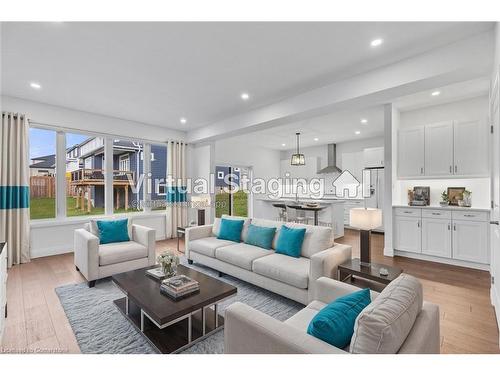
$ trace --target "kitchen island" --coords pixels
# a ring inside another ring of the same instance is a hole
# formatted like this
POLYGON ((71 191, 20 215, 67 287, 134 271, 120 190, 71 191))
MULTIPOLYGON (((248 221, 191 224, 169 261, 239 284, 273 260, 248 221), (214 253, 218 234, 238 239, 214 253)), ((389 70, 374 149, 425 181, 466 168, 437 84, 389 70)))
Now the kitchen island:
MULTIPOLYGON (((308 203, 316 203, 324 207, 318 214, 319 225, 331 226, 334 231, 334 238, 336 239, 344 236, 344 206, 345 200, 332 198, 317 198, 299 197, 298 202, 303 204, 308 203)), ((275 220, 279 215, 279 209, 273 207, 273 204, 278 203, 284 203, 297 204, 295 197, 272 198, 266 197, 260 197, 255 199, 255 212, 257 213, 256 217, 260 217, 275 220)))

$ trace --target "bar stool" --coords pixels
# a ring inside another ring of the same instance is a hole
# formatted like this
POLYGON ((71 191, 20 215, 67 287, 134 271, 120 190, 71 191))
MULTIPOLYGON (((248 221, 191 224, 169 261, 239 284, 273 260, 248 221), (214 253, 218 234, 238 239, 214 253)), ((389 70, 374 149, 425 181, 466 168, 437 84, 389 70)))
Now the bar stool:
POLYGON ((279 221, 287 222, 287 214, 286 205, 283 203, 275 203, 274 202, 273 207, 278 208, 280 209, 278 218, 276 219, 279 221))
POLYGON ((292 222, 306 224, 308 223, 308 219, 305 214, 304 210, 297 209, 288 205, 286 205, 286 211, 288 222, 292 222))

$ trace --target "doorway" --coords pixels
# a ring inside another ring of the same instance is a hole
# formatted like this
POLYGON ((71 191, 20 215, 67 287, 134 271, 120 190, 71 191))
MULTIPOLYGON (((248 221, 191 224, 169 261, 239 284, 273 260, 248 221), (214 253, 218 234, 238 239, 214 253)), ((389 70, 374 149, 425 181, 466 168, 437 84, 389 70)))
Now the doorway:
POLYGON ((215 193, 216 211, 215 216, 219 218, 224 215, 251 217, 252 196, 248 190, 251 185, 252 173, 252 168, 232 165, 217 165, 215 168, 215 193))

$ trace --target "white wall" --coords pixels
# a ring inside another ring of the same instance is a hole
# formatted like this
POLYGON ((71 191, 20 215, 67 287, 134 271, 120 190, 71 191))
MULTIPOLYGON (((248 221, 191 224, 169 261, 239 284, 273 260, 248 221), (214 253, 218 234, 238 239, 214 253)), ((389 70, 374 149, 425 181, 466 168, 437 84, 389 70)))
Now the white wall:
MULTIPOLYGON (((187 175, 194 180, 200 178, 208 180, 210 189, 210 175, 214 170, 213 164, 214 162, 214 147, 213 143, 207 143, 205 144, 189 145, 187 155, 187 175)), ((215 213, 213 207, 205 209, 205 220, 206 224, 211 223, 215 213)), ((188 222, 197 221, 197 213, 196 209, 188 209, 188 222)), ((213 195, 210 201, 215 202, 215 198, 213 195)))
POLYGON ((497 21, 495 28, 495 32, 494 53, 494 63, 492 75, 492 80, 494 80, 496 75, 498 71, 498 68, 500 64, 500 23, 498 22, 497 21))
POLYGON ((185 140, 186 134, 185 132, 178 131, 117 118, 50 105, 28 100, 6 96, 2 96, 3 106, 3 111, 17 112, 26 114, 28 119, 37 123, 79 130, 85 130, 89 132, 95 132, 116 135, 121 135, 125 137, 136 137, 142 139, 158 142, 164 142, 170 139, 185 140))
MULTIPOLYGON (((253 171, 253 178, 261 178, 267 180, 271 178, 278 178, 280 175, 280 151, 267 149, 266 148, 251 146, 245 143, 244 139, 240 138, 228 138, 215 141, 215 165, 233 165, 245 167, 251 167, 253 171)), ((265 218, 271 219, 269 210, 264 203, 256 199, 259 196, 254 196, 253 203, 250 214, 254 217, 265 218)))
POLYGON ((423 108, 410 111, 401 112, 400 117, 400 125, 402 128, 422 125, 438 122, 452 120, 464 121, 467 120, 486 120, 488 116, 488 96, 484 95, 479 97, 433 106, 423 108))

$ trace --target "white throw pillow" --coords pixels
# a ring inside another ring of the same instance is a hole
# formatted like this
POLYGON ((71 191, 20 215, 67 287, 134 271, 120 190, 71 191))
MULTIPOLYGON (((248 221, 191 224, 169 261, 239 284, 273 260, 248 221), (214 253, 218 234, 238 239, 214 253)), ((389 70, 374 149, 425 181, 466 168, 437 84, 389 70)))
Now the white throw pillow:
POLYGON ((361 354, 396 354, 406 339, 418 315, 422 311, 423 299, 422 286, 418 279, 408 274, 401 274, 398 278, 391 282, 380 294, 375 300, 362 311, 356 320, 354 328, 354 333, 350 345, 350 352, 361 354))

